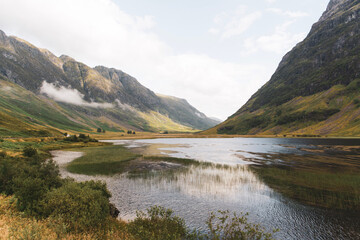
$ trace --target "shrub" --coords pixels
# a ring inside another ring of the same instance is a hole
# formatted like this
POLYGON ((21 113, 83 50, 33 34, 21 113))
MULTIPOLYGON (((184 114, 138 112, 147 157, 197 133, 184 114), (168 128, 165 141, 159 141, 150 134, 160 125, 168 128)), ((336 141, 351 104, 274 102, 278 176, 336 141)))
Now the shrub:
POLYGON ((60 219, 62 221, 68 226, 68 230, 75 231, 85 231, 91 228, 95 228, 106 222, 106 220, 109 215, 109 199, 107 194, 103 190, 103 185, 93 182, 78 183, 69 180, 66 181, 62 187, 49 191, 42 202, 43 216, 48 217, 52 217, 56 219, 60 219))
POLYGON ((12 185, 11 191, 13 192, 18 200, 18 206, 19 210, 24 211, 29 214, 34 215, 41 215, 41 212, 39 206, 40 201, 50 189, 59 187, 63 184, 59 174, 59 170, 57 165, 52 161, 47 161, 43 159, 37 155, 22 163, 19 169, 15 169, 16 172, 12 175, 12 179, 9 180, 12 185))
POLYGON ((91 142, 98 142, 98 140, 92 138, 88 135, 87 137, 85 134, 80 134, 78 138, 76 135, 72 135, 68 137, 67 137, 63 140, 70 142, 82 142, 86 143, 91 142))
POLYGON ((7 153, 5 151, 1 151, 0 154, 0 158, 6 158, 7 157, 7 153))
POLYGON ((97 132, 100 133, 102 132, 102 129, 101 128, 97 128, 97 132))
MULTIPOLYGON (((207 223, 209 229, 209 233, 202 237, 208 239, 215 239, 238 240, 268 240, 273 239, 271 233, 267 233, 260 225, 248 223, 247 214, 242 214, 239 216, 235 213, 231 217, 229 211, 218 211, 218 215, 211 213, 207 223)), ((279 230, 273 230, 274 233, 279 230)))
POLYGON ((88 137, 84 134, 79 134, 79 138, 82 139, 83 139, 90 138, 88 137))
POLYGON ((5 158, 0 161, 0 192, 9 195, 14 193, 13 188, 13 179, 18 175, 22 168, 20 165, 22 163, 19 159, 13 158, 5 158))
POLYGON ((21 176, 14 179, 14 191, 15 195, 18 200, 18 206, 19 210, 24 211, 30 215, 37 215, 39 211, 39 200, 44 196, 48 189, 47 188, 46 183, 43 179, 39 178, 35 178, 30 176, 28 177, 21 176))
POLYGON ((141 212, 137 212, 135 220, 134 220, 128 224, 128 229, 131 234, 137 239, 160 240, 167 240, 184 239, 187 235, 187 231, 184 220, 176 216, 173 216, 173 212, 172 210, 157 206, 154 206, 148 209, 147 208, 147 213, 141 212))
POLYGON ((28 146, 29 147, 25 147, 23 150, 23 155, 26 157, 32 157, 38 154, 37 150, 35 148, 28 146))

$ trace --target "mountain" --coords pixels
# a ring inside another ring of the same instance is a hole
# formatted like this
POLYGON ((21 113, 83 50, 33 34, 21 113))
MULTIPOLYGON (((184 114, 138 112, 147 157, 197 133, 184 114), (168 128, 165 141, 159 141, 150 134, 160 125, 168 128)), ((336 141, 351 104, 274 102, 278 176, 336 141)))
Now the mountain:
POLYGON ((142 85, 134 78, 120 70, 99 66, 92 68, 68 56, 63 55, 58 57, 45 49, 40 49, 25 41, 16 37, 8 37, 4 32, 0 31, 0 136, 15 136, 50 135, 60 131, 86 131, 91 132, 99 128, 109 131, 124 131, 128 129, 139 131, 148 131, 159 132, 163 131, 184 132, 192 132, 206 129, 220 123, 207 117, 189 104, 186 100, 156 94, 142 85))
POLYGON ((326 10, 318 22, 313 25, 311 30, 305 40, 295 46, 290 52, 285 55, 271 79, 252 96, 245 105, 223 123, 204 133, 272 135, 276 134, 349 136, 360 136, 360 2, 356 0, 331 0, 326 10))

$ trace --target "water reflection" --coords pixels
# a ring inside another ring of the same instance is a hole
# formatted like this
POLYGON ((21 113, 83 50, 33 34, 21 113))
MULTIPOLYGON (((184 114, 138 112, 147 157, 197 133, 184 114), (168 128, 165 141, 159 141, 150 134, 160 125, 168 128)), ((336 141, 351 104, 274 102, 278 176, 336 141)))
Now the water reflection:
MULTIPOLYGON (((163 154, 182 158, 186 157, 218 164, 225 164, 231 166, 205 166, 185 168, 177 171, 153 172, 146 175, 132 175, 126 174, 102 179, 107 182, 109 188, 112 193, 112 200, 119 209, 121 218, 126 219, 133 219, 137 210, 143 210, 154 205, 160 205, 174 210, 176 214, 185 219, 189 227, 203 230, 207 227, 205 223, 211 211, 224 210, 235 212, 250 212, 249 220, 262 225, 269 229, 279 228, 280 232, 276 234, 276 239, 360 239, 360 222, 358 213, 341 211, 332 211, 303 205, 277 194, 254 175, 246 164, 250 161, 284 161, 289 162, 295 155, 305 161, 307 154, 314 155, 319 153, 306 151, 303 149, 318 149, 320 145, 332 145, 341 144, 349 146, 358 145, 359 141, 338 140, 268 139, 151 139, 153 140, 113 141, 118 144, 126 144, 134 150, 146 155, 163 154), (278 158, 272 159, 272 154, 278 154, 278 158)), ((358 157, 348 160, 359 162, 358 157)), ((343 159, 340 155, 336 161, 343 159)), ((83 180, 85 177, 75 176, 83 180)), ((333 152, 326 157, 332 157, 333 152)), ((321 158, 315 161, 321 163, 321 158)))
POLYGON ((182 170, 159 172, 151 172, 146 174, 136 175, 126 175, 124 176, 134 180, 136 184, 146 186, 150 189, 156 188, 162 191, 176 191, 188 196, 200 198, 226 199, 228 201, 234 201, 242 196, 258 193, 259 194, 267 194, 272 191, 264 184, 260 181, 254 173, 249 170, 247 166, 224 166, 215 165, 211 166, 202 166, 198 167, 192 166, 182 170))

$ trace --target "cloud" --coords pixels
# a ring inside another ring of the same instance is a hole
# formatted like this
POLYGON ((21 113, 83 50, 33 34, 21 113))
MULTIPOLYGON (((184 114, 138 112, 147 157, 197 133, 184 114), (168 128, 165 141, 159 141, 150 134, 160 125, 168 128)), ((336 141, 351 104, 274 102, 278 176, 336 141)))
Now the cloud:
MULTIPOLYGON (((210 113, 212 109, 217 111, 223 109, 232 113, 238 110, 241 105, 245 103, 258 88, 270 77, 272 70, 266 67, 255 64, 239 64, 227 62, 223 62, 209 57, 205 55, 191 54, 183 54, 169 58, 167 62, 160 66, 157 70, 161 78, 168 79, 175 75, 181 80, 176 86, 168 82, 162 83, 170 95, 179 95, 186 99, 191 98, 201 106, 205 106, 201 111, 207 110, 210 113)), ((229 116, 223 114, 221 118, 225 119, 229 116)))
MULTIPOLYGON (((224 119, 233 113, 269 78, 272 71, 260 65, 240 64, 222 61, 205 55, 189 53, 185 54, 179 54, 170 46, 161 40, 155 32, 156 20, 153 16, 136 16, 128 14, 121 10, 119 6, 110 0, 10 0, 0 0, 0 28, 6 32, 23 38, 37 46, 48 49, 58 55, 65 54, 91 66, 103 65, 120 69, 137 78, 140 82, 154 91, 187 99, 189 103, 208 115, 224 119)), ((215 28, 209 32, 217 33, 224 38, 229 38, 244 33, 261 16, 260 12, 247 12, 247 8, 241 6, 232 12, 219 14, 214 20, 215 28)), ((68 101, 73 104, 90 104, 84 102, 80 93, 64 88, 57 89, 45 84, 45 91, 49 91, 58 101, 68 101), (65 91, 69 97, 65 99, 60 91, 65 91)))
POLYGON ((66 88, 65 86, 57 87, 54 85, 56 84, 48 83, 45 81, 43 81, 40 91, 43 94, 45 94, 56 101, 75 105, 96 108, 110 108, 114 107, 114 105, 109 103, 104 103, 90 102, 92 103, 87 102, 83 99, 84 95, 79 92, 75 89, 66 88))
POLYGON ((260 19, 262 15, 261 11, 257 11, 249 13, 247 13, 246 6, 239 6, 234 12, 230 13, 223 12, 214 17, 214 22, 217 27, 210 28, 208 32, 215 35, 221 34, 221 39, 226 39, 243 34, 246 31, 253 25, 256 20, 260 19))
POLYGON ((287 11, 277 8, 270 8, 266 10, 266 11, 280 15, 292 18, 299 18, 309 16, 309 14, 305 12, 299 11, 287 11))
POLYGON ((270 3, 274 3, 278 0, 265 0, 266 2, 270 3))
POLYGON ((307 33, 296 33, 294 34, 289 32, 288 29, 294 22, 292 21, 288 21, 276 27, 275 31, 269 35, 265 35, 255 38, 247 38, 244 42, 245 48, 251 53, 255 52, 260 51, 270 52, 278 54, 283 54, 288 51, 298 43, 304 39, 307 33))

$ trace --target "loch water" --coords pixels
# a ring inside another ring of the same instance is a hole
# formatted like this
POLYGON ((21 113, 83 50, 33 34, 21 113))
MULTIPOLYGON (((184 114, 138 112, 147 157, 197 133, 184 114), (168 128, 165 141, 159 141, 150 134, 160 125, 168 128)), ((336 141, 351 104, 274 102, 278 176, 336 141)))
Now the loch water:
MULTIPOLYGON (((268 186, 249 168, 249 164, 261 161, 266 161, 266 154, 291 154, 306 157, 310 154, 319 154, 304 150, 316 149, 320 146, 360 146, 360 141, 353 139, 292 139, 258 138, 176 138, 172 139, 124 140, 114 140, 108 141, 145 153, 153 154, 155 149, 157 154, 183 158, 188 158, 225 165, 223 166, 194 166, 174 171, 154 172, 139 176, 125 174, 104 178, 113 195, 111 200, 115 203, 120 211, 120 217, 124 219, 134 219, 137 210, 143 210, 154 205, 159 205, 174 210, 175 214, 185 219, 189 227, 205 231, 206 227, 206 221, 211 211, 224 210, 240 213, 249 213, 248 217, 250 222, 258 223, 270 230, 274 228, 281 229, 274 236, 278 239, 360 239, 360 218, 359 213, 325 209, 304 205, 281 195, 268 186)), ((75 178, 80 176, 68 174, 75 178)), ((330 152, 322 154, 334 154, 330 152)))

